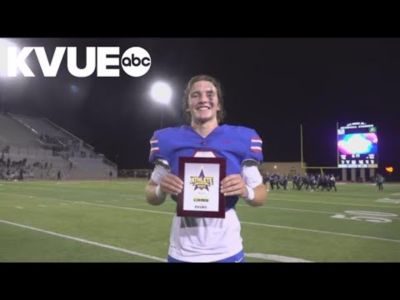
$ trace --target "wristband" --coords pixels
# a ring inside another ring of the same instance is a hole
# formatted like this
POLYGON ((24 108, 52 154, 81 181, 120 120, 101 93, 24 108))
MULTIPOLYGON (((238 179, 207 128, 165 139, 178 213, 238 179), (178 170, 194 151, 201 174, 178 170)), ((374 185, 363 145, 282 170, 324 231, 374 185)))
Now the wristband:
POLYGON ((255 196, 254 190, 250 187, 247 184, 246 186, 247 191, 247 195, 246 199, 251 200, 249 201, 254 200, 255 196))

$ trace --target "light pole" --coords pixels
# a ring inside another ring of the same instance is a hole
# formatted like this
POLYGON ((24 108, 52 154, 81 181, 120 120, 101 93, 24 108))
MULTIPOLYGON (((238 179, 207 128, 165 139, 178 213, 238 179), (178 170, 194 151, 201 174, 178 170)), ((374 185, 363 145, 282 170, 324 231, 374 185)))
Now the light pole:
MULTIPOLYGON (((160 81, 153 83, 150 93, 151 96, 154 101, 161 104, 162 105, 168 106, 170 104, 172 96, 172 90, 169 84, 166 83, 161 81, 160 81)), ((163 123, 164 107, 161 111, 160 124, 160 128, 164 127, 163 126, 163 123)))

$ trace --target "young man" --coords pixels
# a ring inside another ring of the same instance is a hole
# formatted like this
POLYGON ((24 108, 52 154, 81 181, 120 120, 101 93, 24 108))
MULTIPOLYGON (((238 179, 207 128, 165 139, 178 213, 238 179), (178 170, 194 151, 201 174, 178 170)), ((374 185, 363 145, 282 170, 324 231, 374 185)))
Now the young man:
POLYGON ((168 262, 241 262, 244 258, 242 239, 240 233, 241 227, 235 209, 239 197, 243 198, 250 206, 260 206, 266 201, 267 192, 257 165, 263 160, 261 139, 253 129, 239 126, 220 125, 223 119, 224 112, 222 92, 218 81, 213 77, 206 75, 199 75, 194 77, 188 82, 184 98, 183 108, 191 125, 164 129, 156 131, 151 139, 150 162, 156 164, 146 189, 146 197, 149 204, 160 205, 165 201, 166 195, 170 194, 173 199, 183 190, 183 182, 178 176, 178 165, 179 157, 189 156, 198 157, 221 157, 226 159, 226 176, 221 182, 221 191, 226 198, 225 218, 205 218, 183 217, 174 216, 172 224, 168 257, 168 262))

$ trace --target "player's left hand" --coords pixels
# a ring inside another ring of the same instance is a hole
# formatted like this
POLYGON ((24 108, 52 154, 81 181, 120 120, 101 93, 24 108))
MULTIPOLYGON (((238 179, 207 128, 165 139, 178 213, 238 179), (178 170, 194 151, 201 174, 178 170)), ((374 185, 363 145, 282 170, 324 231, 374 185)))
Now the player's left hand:
POLYGON ((233 174, 224 178, 221 182, 221 193, 225 196, 236 196, 246 197, 247 195, 247 191, 244 180, 240 174, 233 174))

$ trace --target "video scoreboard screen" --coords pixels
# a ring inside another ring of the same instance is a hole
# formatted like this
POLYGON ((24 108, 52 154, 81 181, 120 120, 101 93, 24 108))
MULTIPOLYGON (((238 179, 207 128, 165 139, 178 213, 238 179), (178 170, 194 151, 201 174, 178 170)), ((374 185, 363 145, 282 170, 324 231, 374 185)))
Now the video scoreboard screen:
POLYGON ((376 127, 372 124, 368 124, 361 122, 357 122, 348 124, 339 128, 337 133, 338 165, 339 168, 378 168, 378 140, 376 127))

